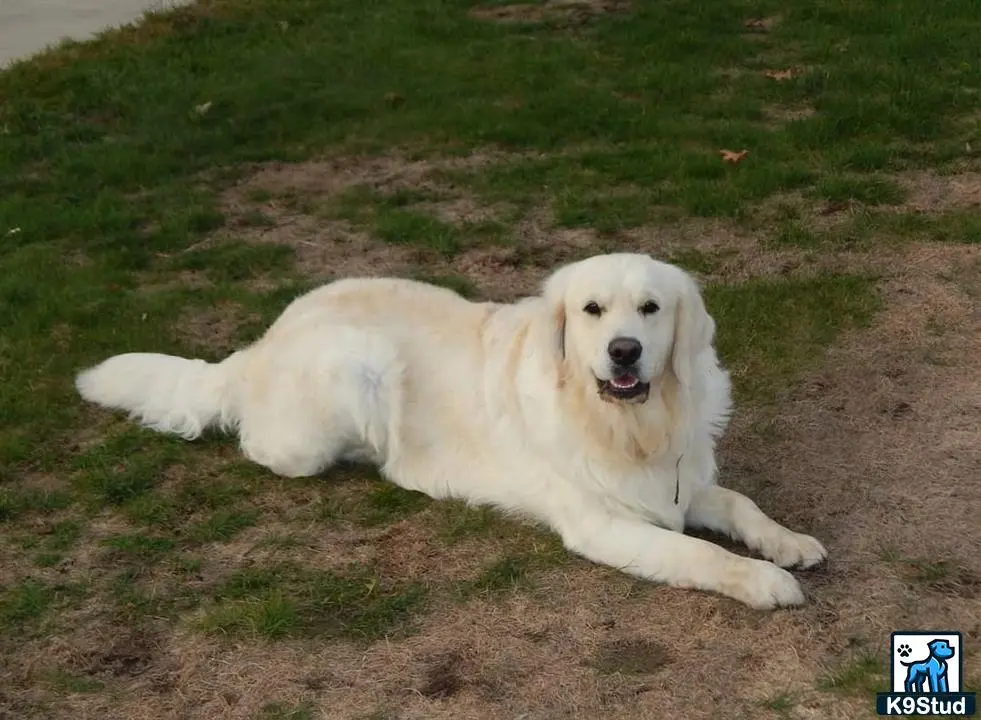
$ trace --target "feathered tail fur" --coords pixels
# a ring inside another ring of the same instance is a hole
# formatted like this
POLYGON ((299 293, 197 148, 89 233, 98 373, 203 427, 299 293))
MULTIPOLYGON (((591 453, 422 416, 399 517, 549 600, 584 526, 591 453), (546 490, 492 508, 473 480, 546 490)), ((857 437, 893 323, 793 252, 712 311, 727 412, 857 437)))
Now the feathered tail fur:
POLYGON ((239 353, 215 365, 199 359, 188 359, 156 353, 128 353, 112 357, 78 375, 75 384, 82 398, 106 407, 128 411, 132 417, 145 426, 158 431, 176 434, 188 439, 195 439, 210 425, 230 426, 235 424, 232 393, 239 353))

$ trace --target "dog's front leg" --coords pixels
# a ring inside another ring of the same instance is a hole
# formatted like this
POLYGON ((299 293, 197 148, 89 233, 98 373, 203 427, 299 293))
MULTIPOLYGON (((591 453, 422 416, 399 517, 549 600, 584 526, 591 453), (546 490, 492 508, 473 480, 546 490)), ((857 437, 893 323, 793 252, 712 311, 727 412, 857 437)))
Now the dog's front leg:
POLYGON ((693 494, 686 516, 686 527, 707 529, 726 534, 744 543, 750 550, 758 552, 764 557, 783 567, 799 566, 809 567, 819 563, 826 558, 827 552, 818 540, 810 536, 791 531, 770 518, 749 498, 737 492, 713 485, 698 488, 693 494))
POLYGON ((581 515, 558 524, 558 529, 568 549, 590 560, 616 568, 635 576, 677 587, 714 591, 760 609, 798 605, 805 599, 796 579, 786 571, 769 562, 739 556, 709 542, 651 525, 637 519, 609 514, 598 510, 585 517, 581 515))

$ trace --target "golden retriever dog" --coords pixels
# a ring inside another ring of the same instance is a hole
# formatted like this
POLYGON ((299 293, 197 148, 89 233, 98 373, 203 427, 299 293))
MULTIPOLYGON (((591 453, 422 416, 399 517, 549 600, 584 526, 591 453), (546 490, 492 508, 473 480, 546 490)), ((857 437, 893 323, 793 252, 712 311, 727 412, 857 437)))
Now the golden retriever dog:
POLYGON ((295 299, 259 340, 216 364, 152 353, 121 354, 79 374, 75 385, 85 400, 127 411, 144 426, 194 439, 209 425, 237 432, 245 456, 287 478, 315 475, 340 459, 373 462, 393 484, 437 498, 458 498, 540 521, 558 533, 569 551, 651 581, 721 593, 760 609, 803 603, 801 585, 784 567, 807 567, 823 561, 827 552, 815 538, 789 530, 768 517, 748 497, 716 485, 715 444, 728 422, 731 384, 713 348, 715 327, 693 278, 679 268, 642 254, 603 254, 561 267, 548 278, 540 295, 509 304, 471 302, 446 289, 403 279, 344 278, 295 299), (701 527, 736 538, 766 560, 740 556, 682 531, 701 527))

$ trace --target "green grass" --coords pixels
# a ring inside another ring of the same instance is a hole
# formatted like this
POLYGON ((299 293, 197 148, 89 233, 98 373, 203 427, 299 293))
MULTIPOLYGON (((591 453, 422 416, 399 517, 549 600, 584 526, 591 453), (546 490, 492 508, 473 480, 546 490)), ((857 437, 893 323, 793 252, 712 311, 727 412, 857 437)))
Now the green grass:
POLYGON ((790 712, 796 704, 794 697, 787 693, 778 693, 759 701, 760 707, 771 711, 782 717, 789 717, 790 712))
POLYGON ((87 594, 87 590, 83 585, 62 583, 55 584, 33 579, 28 577, 18 584, 0 590, 0 635, 17 633, 35 626, 52 608, 73 607, 87 594))
POLYGON ((235 636, 275 638, 295 636, 318 637, 347 637, 362 640, 370 640, 411 629, 413 618, 422 608, 426 595, 425 589, 418 584, 393 585, 367 568, 354 566, 344 573, 303 570, 289 565, 238 571, 214 594, 214 600, 196 624, 204 632, 235 636))
POLYGON ((241 509, 231 508, 217 511, 206 520, 192 527, 189 532, 189 537, 194 541, 203 543, 229 540, 246 528, 255 525, 261 513, 255 508, 241 509))
POLYGON ((26 513, 47 513, 66 508, 71 502, 71 497, 67 492, 29 489, 22 489, 15 487, 2 487, 0 491, 0 523, 17 518, 26 513))
POLYGON ((0 624, 7 626, 19 625, 41 616, 54 599, 54 591, 46 585, 32 580, 27 580, 17 586, 6 590, 0 600, 0 624))
POLYGON ((276 271, 285 271, 292 268, 295 253, 292 248, 282 245, 261 245, 232 242, 178 254, 169 262, 169 267, 174 270, 191 270, 200 272, 214 282, 229 282, 233 283, 247 280, 276 271))
POLYGON ((476 595, 485 596, 509 592, 526 585, 528 577, 531 561, 530 557, 514 556, 506 556, 488 566, 475 579, 461 583, 461 592, 465 598, 476 595))
POLYGON ((891 204, 897 204, 904 199, 905 194, 900 186, 896 182, 884 178, 841 175, 832 175, 821 179, 817 184, 816 193, 821 197, 832 202, 857 201, 868 205, 891 204))
POLYGON ((93 693, 101 691, 105 686, 103 682, 94 678, 73 674, 63 669, 58 669, 49 672, 44 679, 56 692, 69 694, 76 693, 93 693))
POLYGON ((383 482, 376 487, 359 501, 361 523, 368 526, 388 524, 403 517, 407 517, 427 507, 431 501, 429 497, 419 492, 405 490, 388 482, 383 482))
POLYGON ((708 288, 705 301, 717 324, 717 345, 720 356, 730 369, 738 396, 744 399, 768 400, 804 369, 820 363, 822 349, 831 344, 843 329, 864 326, 871 320, 880 303, 873 280, 852 276, 826 276, 808 280, 760 279, 737 285, 708 288))
POLYGON ((464 600, 476 597, 500 597, 514 592, 534 589, 537 579, 543 571, 569 564, 572 558, 564 548, 557 535, 549 532, 536 533, 533 529, 519 528, 513 536, 498 541, 509 550, 498 559, 488 564, 473 578, 458 582, 456 589, 457 595, 464 600))
POLYGON ((169 538, 155 537, 138 534, 120 535, 106 539, 104 543, 111 551, 113 558, 122 562, 142 564, 152 564, 167 555, 175 546, 175 542, 169 538))
POLYGON ((441 540, 448 545, 453 544, 469 537, 487 537, 498 532, 506 532, 513 527, 513 523, 507 520, 496 510, 486 506, 472 507, 461 501, 450 500, 441 502, 438 507, 438 529, 441 540))
POLYGON ((860 652, 853 658, 837 666, 827 669, 823 676, 818 683, 818 689, 827 692, 834 692, 859 697, 873 697, 876 692, 880 692, 887 684, 886 670, 888 661, 877 655, 866 652, 860 652))

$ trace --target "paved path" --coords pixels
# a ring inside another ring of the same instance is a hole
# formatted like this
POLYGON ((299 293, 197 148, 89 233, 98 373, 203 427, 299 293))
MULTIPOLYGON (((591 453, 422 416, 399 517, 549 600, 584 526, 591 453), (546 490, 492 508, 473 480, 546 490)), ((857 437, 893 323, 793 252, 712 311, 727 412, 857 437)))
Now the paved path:
POLYGON ((176 0, 0 0, 0 67, 7 65, 11 60, 31 55, 64 38, 83 39, 105 28, 127 23, 139 18, 144 11, 177 4, 176 0))

